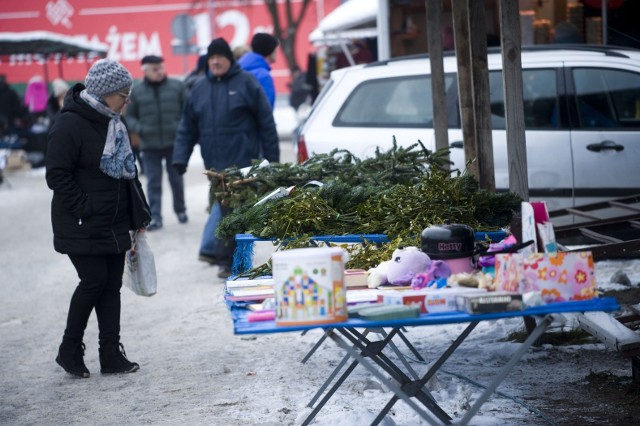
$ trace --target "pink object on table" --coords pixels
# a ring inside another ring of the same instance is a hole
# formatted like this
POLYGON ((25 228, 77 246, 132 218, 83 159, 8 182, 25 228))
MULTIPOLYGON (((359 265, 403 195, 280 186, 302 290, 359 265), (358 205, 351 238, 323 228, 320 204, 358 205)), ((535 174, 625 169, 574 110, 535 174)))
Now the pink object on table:
POLYGON ((447 259, 442 260, 449 266, 452 275, 459 273, 469 273, 473 272, 473 268, 472 261, 471 257, 463 257, 465 258, 447 259))
POLYGON ((275 311, 273 310, 268 310, 264 311, 259 311, 250 313, 247 318, 249 322, 267 321, 274 320, 275 320, 275 311))

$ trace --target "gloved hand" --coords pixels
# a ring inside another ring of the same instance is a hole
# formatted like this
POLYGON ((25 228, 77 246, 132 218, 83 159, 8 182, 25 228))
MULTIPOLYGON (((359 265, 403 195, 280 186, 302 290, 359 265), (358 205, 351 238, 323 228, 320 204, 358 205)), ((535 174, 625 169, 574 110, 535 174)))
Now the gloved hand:
POLYGON ((186 165, 182 164, 173 164, 173 168, 181 175, 183 175, 186 173, 187 167, 186 165))

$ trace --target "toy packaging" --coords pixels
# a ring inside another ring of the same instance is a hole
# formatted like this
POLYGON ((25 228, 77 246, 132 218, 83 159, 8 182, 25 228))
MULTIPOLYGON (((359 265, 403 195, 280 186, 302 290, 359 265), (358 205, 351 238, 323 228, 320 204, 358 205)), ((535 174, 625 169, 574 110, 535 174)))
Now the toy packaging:
POLYGON ((347 311, 346 292, 344 284, 344 267, 346 252, 340 248, 307 248, 287 250, 274 253, 272 257, 272 266, 276 303, 276 325, 322 324, 345 321, 347 317, 347 311))
POLYGON ((492 313, 521 310, 523 309, 522 294, 511 292, 498 291, 496 292, 488 292, 485 294, 470 295, 468 294, 456 296, 456 302, 458 310, 471 314, 492 313))
POLYGON ((458 310, 456 301, 456 297, 460 295, 469 295, 488 294, 486 289, 451 287, 449 288, 435 289, 427 292, 425 299, 425 308, 428 313, 435 313, 452 312, 458 310))
POLYGON ((432 288, 417 290, 408 290, 386 291, 378 296, 378 302, 387 305, 401 305, 418 306, 421 313, 434 313, 451 312, 457 310, 456 299, 456 295, 473 294, 486 294, 487 290, 479 289, 455 287, 456 288, 441 288, 443 289, 432 288))

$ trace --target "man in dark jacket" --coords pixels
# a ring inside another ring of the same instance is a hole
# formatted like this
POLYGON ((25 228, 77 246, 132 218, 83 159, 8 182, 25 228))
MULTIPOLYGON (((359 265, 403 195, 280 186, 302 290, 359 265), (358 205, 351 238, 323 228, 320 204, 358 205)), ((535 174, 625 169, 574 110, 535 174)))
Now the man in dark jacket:
MULTIPOLYGON (((263 157, 270 162, 279 162, 279 150, 278 137, 271 108, 259 83, 236 63, 228 43, 221 37, 212 41, 207 50, 208 66, 205 76, 196 82, 190 94, 179 125, 174 148, 173 165, 180 173, 184 173, 196 142, 200 144, 200 150, 206 168, 221 171, 231 166, 244 167, 251 166, 253 160, 263 157)), ((210 217, 205 227, 200 249, 199 259, 220 267, 219 277, 229 276, 232 261, 234 241, 221 241, 214 235, 221 219, 227 213, 216 201, 211 207, 210 217)))
POLYGON ((185 206, 183 177, 171 166, 176 130, 188 95, 185 83, 167 77, 163 63, 163 58, 156 56, 144 56, 141 61, 144 77, 143 82, 132 89, 131 104, 127 106, 125 115, 130 130, 139 140, 143 167, 148 179, 147 192, 153 219, 147 230, 151 231, 160 229, 163 225, 161 202, 162 198, 163 164, 164 160, 173 196, 173 209, 177 216, 179 223, 186 223, 188 219, 185 206))
POLYGON ((274 81, 271 75, 271 64, 275 62, 276 58, 276 50, 279 45, 278 39, 271 35, 266 33, 257 33, 252 37, 251 46, 252 51, 244 54, 238 61, 242 69, 251 73, 258 80, 264 91, 273 110, 274 107, 276 94, 274 81))

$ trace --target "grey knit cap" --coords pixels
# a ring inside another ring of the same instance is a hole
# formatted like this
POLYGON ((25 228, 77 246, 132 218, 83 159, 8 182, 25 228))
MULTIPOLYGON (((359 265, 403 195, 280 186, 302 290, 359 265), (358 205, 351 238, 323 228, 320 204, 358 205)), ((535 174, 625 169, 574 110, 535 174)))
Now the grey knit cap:
POLYGON ((94 63, 91 67, 85 79, 85 84, 87 92, 92 95, 102 98, 107 95, 115 93, 131 87, 133 82, 132 76, 124 66, 114 60, 106 59, 101 59, 94 63))

